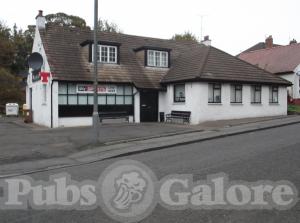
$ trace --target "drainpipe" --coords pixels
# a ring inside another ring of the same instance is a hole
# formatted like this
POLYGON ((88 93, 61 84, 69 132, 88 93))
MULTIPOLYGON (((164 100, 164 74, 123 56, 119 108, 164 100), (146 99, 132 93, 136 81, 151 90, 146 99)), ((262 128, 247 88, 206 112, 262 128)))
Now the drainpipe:
POLYGON ((52 79, 51 88, 51 128, 53 128, 53 85, 54 81, 52 79))

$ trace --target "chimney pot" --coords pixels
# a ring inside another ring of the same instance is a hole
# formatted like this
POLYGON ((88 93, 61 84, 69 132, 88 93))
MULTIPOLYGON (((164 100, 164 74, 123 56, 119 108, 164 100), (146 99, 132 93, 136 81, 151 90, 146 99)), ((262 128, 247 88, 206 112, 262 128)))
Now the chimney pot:
POLYGON ((207 46, 210 46, 211 44, 211 40, 210 40, 208 35, 203 37, 205 38, 200 42, 203 44, 207 46))
POLYGON ((297 41, 294 39, 290 41, 290 45, 295 44, 297 44, 297 41))

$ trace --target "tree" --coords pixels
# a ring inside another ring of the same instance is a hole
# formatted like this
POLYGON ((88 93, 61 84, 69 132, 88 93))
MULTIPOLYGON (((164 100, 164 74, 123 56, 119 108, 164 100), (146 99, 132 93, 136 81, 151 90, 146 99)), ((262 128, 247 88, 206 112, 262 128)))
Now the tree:
POLYGON ((0 69, 1 67, 5 68, 9 68, 13 62, 14 61, 14 57, 15 51, 13 45, 13 43, 11 37, 11 30, 2 23, 0 21, 0 69))
POLYGON ((49 14, 45 16, 47 23, 52 24, 54 24, 66 27, 72 27, 85 28, 86 26, 86 21, 80 17, 66 14, 67 13, 58 12, 60 13, 53 14, 49 14))
POLYGON ((188 32, 190 31, 186 32, 183 34, 176 34, 171 38, 174 40, 185 40, 190 41, 199 42, 196 36, 190 32, 188 32))
POLYGON ((121 33, 122 33, 121 29, 118 26, 118 25, 112 22, 109 22, 106 20, 99 19, 98 23, 98 27, 100 31, 106 32, 121 33))
POLYGON ((20 82, 20 80, 5 69, 4 68, 0 68, 0 105, 4 105, 9 102, 16 102, 20 104, 22 104, 24 102, 24 98, 22 92, 20 82))
POLYGON ((12 39, 16 54, 15 55, 13 63, 11 65, 11 69, 12 73, 17 74, 24 71, 28 69, 27 60, 27 58, 30 54, 32 50, 33 40, 31 32, 28 28, 24 33, 21 28, 19 31, 16 25, 14 25, 12 39))

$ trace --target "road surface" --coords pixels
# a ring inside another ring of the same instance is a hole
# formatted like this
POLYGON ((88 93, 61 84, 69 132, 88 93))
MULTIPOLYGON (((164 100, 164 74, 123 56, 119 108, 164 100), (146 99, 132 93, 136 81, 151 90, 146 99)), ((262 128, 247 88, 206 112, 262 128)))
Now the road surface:
MULTIPOLYGON (((30 176, 36 180, 47 180, 49 176, 56 173, 65 172, 69 173, 74 180, 81 181, 86 179, 93 180, 97 180, 104 169, 109 165, 118 160, 129 159, 140 161, 150 167, 159 179, 169 174, 194 174, 194 180, 205 179, 208 174, 211 174, 223 172, 229 175, 230 180, 241 180, 248 181, 269 180, 273 181, 284 180, 291 181, 300 191, 300 124, 297 124, 288 126, 213 140, 181 146, 124 157, 68 168, 31 174, 30 176)), ((208 223, 212 222, 229 223, 239 222, 248 223, 258 222, 271 223, 280 223, 287 222, 296 223, 300 221, 300 205, 299 203, 291 209, 286 211, 270 210, 253 210, 249 211, 227 210, 198 210, 170 211, 158 205, 150 216, 143 220, 142 222, 152 223, 157 222, 187 222, 208 223)), ((99 208, 88 211, 68 211, 46 210, 39 211, 33 210, 22 211, 20 210, 4 210, 0 211, 0 223, 5 222, 9 223, 18 222, 29 222, 38 223, 57 222, 64 223, 76 222, 80 223, 87 222, 115 222, 99 208)))

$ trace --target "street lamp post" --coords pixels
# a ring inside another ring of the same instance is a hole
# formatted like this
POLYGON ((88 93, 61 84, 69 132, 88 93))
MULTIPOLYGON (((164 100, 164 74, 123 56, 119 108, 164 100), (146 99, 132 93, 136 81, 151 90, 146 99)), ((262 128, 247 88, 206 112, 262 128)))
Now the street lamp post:
POLYGON ((93 143, 96 144, 99 142, 99 123, 98 104, 98 62, 97 58, 98 46, 97 36, 98 18, 98 0, 94 0, 94 43, 93 47, 94 55, 93 53, 94 69, 94 97, 93 116, 93 139, 93 143))

